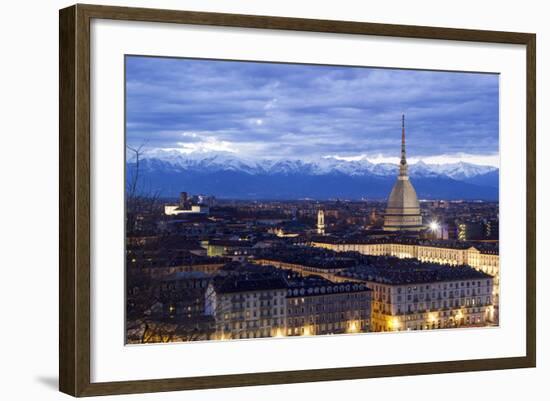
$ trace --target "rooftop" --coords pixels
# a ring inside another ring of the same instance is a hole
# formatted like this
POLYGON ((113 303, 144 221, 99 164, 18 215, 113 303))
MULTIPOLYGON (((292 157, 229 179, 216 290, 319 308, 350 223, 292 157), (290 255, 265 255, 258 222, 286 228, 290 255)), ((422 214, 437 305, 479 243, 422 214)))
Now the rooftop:
POLYGON ((170 275, 166 277, 162 278, 162 281, 169 281, 192 280, 207 280, 211 278, 211 275, 201 271, 190 271, 186 272, 177 272, 170 275))
POLYGON ((218 239, 213 239, 208 242, 208 245, 215 246, 237 247, 252 247, 253 245, 252 241, 242 240, 218 239))
POLYGON ((128 245, 128 249, 138 249, 142 251, 149 251, 158 252, 164 250, 172 252, 172 251, 183 250, 189 250, 200 249, 201 247, 199 242, 188 238, 184 236, 174 235, 158 235, 156 236, 146 237, 145 241, 139 243, 139 237, 135 237, 134 241, 138 242, 138 245, 128 245))
POLYGON ((222 276, 217 276, 214 280, 213 284, 217 293, 229 293, 252 292, 271 290, 287 289, 287 283, 281 274, 272 274, 252 273, 246 274, 222 276))
POLYGON ((489 242, 485 243, 465 241, 445 240, 432 240, 407 237, 398 237, 398 236, 378 238, 372 238, 361 236, 357 236, 344 238, 325 236, 312 237, 312 242, 331 244, 397 244, 414 245, 458 249, 467 249, 474 247, 482 253, 494 253, 498 254, 498 243, 494 242, 489 242))
POLYGON ((299 246, 289 246, 285 247, 280 247, 268 248, 258 253, 257 258, 277 261, 285 263, 294 264, 324 269, 348 268, 357 265, 356 259, 340 253, 336 253, 331 251, 318 248, 305 247, 299 246))
POLYGON ((413 264, 410 258, 407 265, 396 264, 383 266, 377 265, 373 265, 359 266, 339 274, 344 277, 357 278, 379 283, 392 285, 415 284, 454 281, 475 280, 492 278, 492 276, 467 266, 461 266, 453 267, 434 264, 422 263, 420 262, 413 264))
POLYGON ((173 251, 163 249, 156 251, 142 251, 136 250, 132 252, 127 252, 127 266, 131 267, 150 268, 156 268, 182 266, 186 266, 227 263, 227 258, 215 257, 199 256, 188 251, 183 251, 179 250, 173 251))

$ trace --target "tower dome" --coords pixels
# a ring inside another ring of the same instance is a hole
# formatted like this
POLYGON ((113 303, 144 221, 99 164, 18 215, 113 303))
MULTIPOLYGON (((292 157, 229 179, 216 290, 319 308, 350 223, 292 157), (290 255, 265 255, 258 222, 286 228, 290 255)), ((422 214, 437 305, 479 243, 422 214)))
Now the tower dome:
POLYGON ((409 179, 408 172, 408 167, 406 159, 404 115, 402 117, 402 133, 401 156, 399 174, 388 199, 385 217, 384 218, 384 229, 388 231, 418 231, 423 229, 420 208, 415 189, 409 179))

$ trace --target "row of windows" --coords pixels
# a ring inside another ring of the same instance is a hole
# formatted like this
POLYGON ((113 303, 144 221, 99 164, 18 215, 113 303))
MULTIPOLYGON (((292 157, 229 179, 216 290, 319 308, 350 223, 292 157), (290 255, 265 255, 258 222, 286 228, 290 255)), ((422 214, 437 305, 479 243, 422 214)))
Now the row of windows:
POLYGON ((487 287, 491 286, 491 280, 484 280, 482 281, 478 280, 476 281, 458 281, 453 283, 433 284, 429 284, 413 286, 403 287, 387 286, 375 284, 371 287, 375 292, 390 293, 392 289, 396 289, 397 293, 400 294, 404 292, 410 293, 419 292, 419 293, 428 292, 431 290, 444 290, 462 287, 481 287, 484 281, 487 287))
POLYGON ((315 325, 309 325, 305 328, 303 325, 295 327, 289 327, 287 330, 287 335, 302 335, 307 334, 311 335, 316 334, 327 334, 336 331, 336 332, 349 331, 367 331, 369 328, 369 320, 361 320, 354 322, 356 326, 351 330, 350 322, 323 323, 315 325))
POLYGON ((484 319, 479 317, 472 318, 468 317, 457 320, 452 319, 444 320, 440 320, 429 322, 420 323, 394 327, 386 325, 375 325, 375 331, 389 331, 394 330, 398 331, 409 330, 415 331, 420 330, 429 330, 456 327, 463 325, 483 324, 485 321, 484 319))
MULTIPOLYGON (((454 320, 459 319, 464 317, 473 316, 481 317, 487 312, 485 308, 471 308, 467 309, 456 309, 452 310, 435 312, 423 313, 410 314, 399 316, 394 316, 398 324, 403 324, 401 323, 408 322, 423 321, 437 319, 453 318, 454 320)), ((386 321, 387 316, 382 316, 383 321, 386 321)))
POLYGON ((271 330, 265 329, 264 330, 250 331, 245 332, 237 333, 232 336, 232 338, 237 339, 259 338, 271 337, 271 330))
POLYGON ((287 312, 290 315, 319 312, 332 312, 353 310, 357 310, 370 309, 370 302, 366 301, 367 302, 351 302, 332 304, 318 304, 310 306, 294 307, 288 308, 287 312))
POLYGON ((286 296, 286 292, 284 291, 265 291, 261 292, 256 292, 244 294, 239 294, 225 297, 231 300, 231 302, 243 302, 246 298, 247 300, 252 299, 256 299, 260 297, 275 297, 277 296, 282 297, 286 296))
POLYGON ((251 311, 241 312, 223 313, 223 320, 236 319, 264 317, 275 315, 284 315, 284 307, 276 308, 269 310, 263 310, 257 311, 258 310, 251 311))
MULTIPOLYGON (((453 302, 432 302, 431 305, 426 302, 404 305, 398 305, 396 312, 399 315, 403 313, 411 313, 428 311, 426 312, 434 311, 437 313, 438 309, 459 308, 475 308, 472 310, 476 312, 480 309, 473 307, 491 306, 491 301, 490 297, 487 297, 485 304, 481 303, 481 298, 476 298, 469 299, 456 300, 453 302)), ((376 313, 383 313, 389 315, 393 314, 392 311, 391 305, 387 304, 374 305, 373 312, 376 313)), ((448 312, 439 312, 442 313, 450 313, 448 312)))
POLYGON ((355 320, 368 319, 370 314, 364 311, 347 314, 336 314, 338 313, 315 315, 315 316, 292 318, 288 318, 287 321, 289 326, 299 326, 308 323, 312 324, 321 322, 348 322, 351 320, 355 320))
POLYGON ((306 295, 306 293, 309 295, 324 294, 328 294, 335 293, 333 294, 344 293, 348 293, 351 291, 366 291, 367 287, 363 284, 359 284, 355 283, 353 284, 337 284, 329 286, 318 287, 310 288, 300 288, 288 289, 288 295, 291 296, 306 295))
MULTIPOLYGON (((446 263, 458 263, 464 260, 464 250, 432 247, 418 247, 415 253, 415 245, 388 244, 366 245, 355 244, 353 245, 342 244, 335 246, 324 246, 330 249, 334 249, 340 251, 359 251, 365 254, 387 254, 393 256, 412 257, 416 257, 421 260, 425 259, 434 258, 446 263)), ((493 255, 478 254, 476 250, 475 256, 471 251, 467 251, 466 257, 470 264, 478 265, 480 259, 484 263, 490 266, 498 266, 499 262, 499 255, 493 255)))
POLYGON ((287 303, 294 305, 298 305, 301 303, 310 302, 337 302, 345 302, 346 299, 370 299, 370 292, 364 291, 366 292, 348 293, 338 293, 326 294, 321 297, 309 297, 291 298, 287 298, 287 303))
POLYGON ((269 300, 252 301, 242 302, 232 302, 227 299, 223 300, 227 302, 229 301, 231 305, 235 308, 240 309, 247 307, 245 308, 251 308, 271 306, 276 306, 279 304, 284 304, 284 299, 282 299, 274 298, 273 301, 269 300))
POLYGON ((278 326, 283 325, 284 322, 283 319, 262 319, 260 320, 247 321, 241 322, 225 323, 223 326, 226 331, 235 330, 241 330, 255 328, 278 326))
MULTIPOLYGON (((464 297, 474 295, 478 295, 485 294, 491 291, 490 289, 483 291, 479 289, 456 290, 447 292, 448 291, 438 292, 433 292, 430 294, 407 295, 406 300, 409 301, 421 301, 425 299, 430 301, 430 298, 437 299, 452 297, 464 297)), ((391 301, 391 297, 384 295, 380 295, 375 297, 376 300, 391 301)), ((396 296, 397 302, 402 302, 403 298, 401 295, 396 296)))

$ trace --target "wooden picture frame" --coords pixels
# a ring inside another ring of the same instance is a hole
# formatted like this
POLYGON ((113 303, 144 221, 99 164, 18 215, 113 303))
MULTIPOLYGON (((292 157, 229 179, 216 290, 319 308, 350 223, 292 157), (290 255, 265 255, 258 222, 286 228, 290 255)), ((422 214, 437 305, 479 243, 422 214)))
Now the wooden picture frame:
POLYGON ((536 362, 535 194, 535 123, 536 119, 535 98, 535 58, 536 38, 534 34, 354 22, 195 12, 88 5, 79 4, 61 10, 59 19, 60 35, 60 96, 59 111, 60 133, 60 201, 59 206, 60 226, 59 359, 59 387, 62 392, 75 396, 86 396, 276 384, 457 372, 534 367, 536 362), (526 322, 526 356, 519 357, 339 368, 197 377, 92 383, 90 379, 91 345, 90 318, 90 128, 90 22, 93 18, 117 20, 174 23, 199 25, 383 36, 525 45, 526 49, 527 93, 527 117, 526 121, 527 143, 527 197, 526 322))

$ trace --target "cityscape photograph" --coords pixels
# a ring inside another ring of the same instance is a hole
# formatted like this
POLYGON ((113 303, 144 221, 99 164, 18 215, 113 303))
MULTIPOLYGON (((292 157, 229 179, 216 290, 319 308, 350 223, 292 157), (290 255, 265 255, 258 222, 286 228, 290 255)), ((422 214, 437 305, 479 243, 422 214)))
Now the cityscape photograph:
POLYGON ((125 208, 126 344, 133 344, 340 335, 492 327, 499 326, 499 74, 263 62, 136 56, 125 56, 125 102, 126 168, 125 208))

